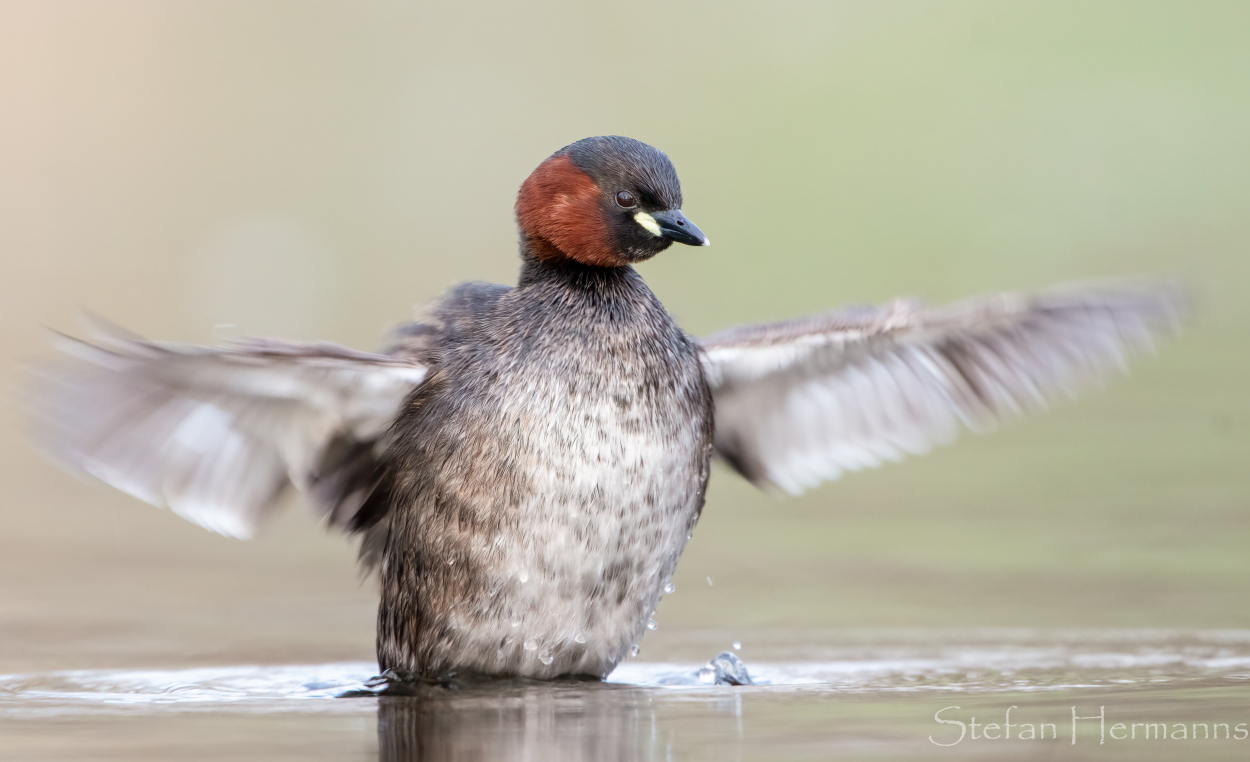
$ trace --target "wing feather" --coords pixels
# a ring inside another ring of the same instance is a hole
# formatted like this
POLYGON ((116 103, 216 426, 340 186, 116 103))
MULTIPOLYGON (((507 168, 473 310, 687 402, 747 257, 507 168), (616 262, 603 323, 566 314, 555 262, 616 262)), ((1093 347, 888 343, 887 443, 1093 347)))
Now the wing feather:
POLYGON ((409 357, 369 354, 330 344, 299 344, 257 339, 218 349, 150 342, 101 324, 92 343, 58 335, 61 360, 34 369, 29 395, 32 435, 53 458, 71 470, 88 474, 154 505, 166 507, 218 533, 247 538, 289 485, 307 491, 332 524, 353 528, 352 519, 372 486, 372 457, 406 397, 422 381, 427 368, 409 357))
POLYGON ((791 321, 730 329, 701 340, 705 371, 716 400, 716 450, 752 482, 797 493, 841 474, 922 453, 954 439, 961 426, 984 432, 1005 421, 1073 396, 1112 371, 1126 371, 1128 356, 1153 348, 1154 337, 1176 331, 1187 309, 1183 291, 1171 283, 1090 285, 1058 289, 1029 296, 1005 294, 985 296, 946 307, 930 308, 917 301, 897 301, 879 308, 857 307, 791 321))

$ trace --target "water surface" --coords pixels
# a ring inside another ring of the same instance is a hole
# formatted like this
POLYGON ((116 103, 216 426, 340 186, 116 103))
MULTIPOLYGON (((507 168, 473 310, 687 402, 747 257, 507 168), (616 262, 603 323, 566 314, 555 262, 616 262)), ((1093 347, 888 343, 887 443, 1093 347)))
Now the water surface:
POLYGON ((7 755, 90 759, 140 756, 188 758, 257 757, 424 759, 794 759, 850 756, 905 758, 921 753, 1029 759, 1061 754, 1066 758, 1176 759, 1178 754, 1241 759, 1250 745, 1250 699, 1250 631, 1162 632, 895 631, 837 644, 811 644, 823 661, 749 663, 755 686, 717 686, 700 683, 697 663, 626 662, 605 683, 512 681, 420 687, 413 696, 360 696, 376 668, 372 663, 222 667, 181 670, 82 670, 0 677, 0 714, 7 755), (1013 721, 1014 738, 1004 739, 1003 720, 1013 721))

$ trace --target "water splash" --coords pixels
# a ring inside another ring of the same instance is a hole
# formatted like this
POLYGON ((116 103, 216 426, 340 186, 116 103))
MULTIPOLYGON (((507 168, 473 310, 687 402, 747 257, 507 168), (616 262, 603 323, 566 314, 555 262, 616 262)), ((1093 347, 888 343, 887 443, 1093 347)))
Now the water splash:
POLYGON ((733 653, 726 651, 720 653, 700 669, 697 674, 698 682, 709 685, 730 685, 737 686, 754 684, 744 663, 733 653))
MULTIPOLYGON (((1205 685, 1214 679, 1242 684, 1250 678, 1250 633, 1234 638, 1228 631, 1203 638, 1187 635, 1185 640, 1170 642, 1151 637, 1070 641, 1053 637, 1037 642, 923 642, 919 639, 852 646, 821 646, 825 661, 756 662, 749 664, 749 678, 768 691, 816 691, 844 695, 888 692, 966 694, 1006 691, 1050 691, 1086 687, 1199 683, 1205 685)), ((192 711, 220 709, 226 703, 235 712, 327 712, 339 714, 373 714, 377 703, 366 699, 335 699, 348 692, 366 690, 377 671, 376 663, 355 663, 291 666, 248 666, 175 670, 89 670, 0 676, 0 718, 169 710, 192 711)), ((696 691, 757 690, 750 687, 730 688, 701 681, 698 663, 652 663, 629 661, 612 673, 607 682, 650 690, 696 691)), ((544 650, 538 658, 554 657, 554 650, 544 650)))

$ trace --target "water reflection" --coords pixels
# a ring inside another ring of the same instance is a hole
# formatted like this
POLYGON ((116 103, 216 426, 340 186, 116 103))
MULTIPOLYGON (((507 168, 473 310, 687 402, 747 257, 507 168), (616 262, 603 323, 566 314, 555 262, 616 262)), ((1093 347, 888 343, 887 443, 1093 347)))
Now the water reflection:
POLYGON ((367 690, 350 692, 344 696, 367 695, 380 690, 378 712, 379 758, 383 760, 435 759, 667 759, 672 757, 672 733, 663 731, 667 723, 657 720, 655 687, 686 688, 687 708, 709 716, 714 738, 725 740, 742 738, 742 695, 732 688, 753 684, 746 666, 734 653, 723 652, 695 672, 674 665, 629 664, 613 682, 579 679, 554 681, 481 679, 467 682, 455 677, 449 685, 390 682, 385 675, 366 682, 367 690))
MULTIPOLYGON (((875 633, 869 643, 806 643, 800 651, 821 661, 750 661, 753 686, 710 685, 700 680, 698 663, 627 662, 605 682, 496 681, 410 688, 412 695, 376 695, 375 663, 220 667, 168 670, 90 670, 0 675, 0 756, 36 757, 56 748, 62 758, 92 758, 106 746, 116 759, 257 758, 424 760, 673 759, 806 758, 861 754, 866 744, 900 759, 930 754, 935 711, 956 704, 969 716, 1000 716, 1011 704, 1040 722, 1069 723, 1073 706, 1103 706, 1123 721, 1171 718, 1181 708, 1196 721, 1243 722, 1250 714, 1250 631, 1065 633, 908 631, 875 633)), ((1173 759, 1175 749, 1141 746, 1138 759, 1173 759)), ((1016 750, 1029 759, 1042 747, 1016 750)))
POLYGON ((651 698, 642 690, 608 685, 558 684, 545 686, 535 685, 505 689, 487 687, 417 696, 380 698, 378 706, 378 744, 380 760, 535 759, 588 759, 611 760, 664 759, 672 742, 657 730, 657 716, 651 698))

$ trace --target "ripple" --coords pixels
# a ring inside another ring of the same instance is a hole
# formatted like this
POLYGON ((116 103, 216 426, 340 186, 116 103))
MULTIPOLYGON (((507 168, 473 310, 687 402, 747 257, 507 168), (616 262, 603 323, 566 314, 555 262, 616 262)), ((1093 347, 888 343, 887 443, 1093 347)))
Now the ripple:
MULTIPOLYGON (((1250 643, 1243 639, 1190 637, 1182 643, 1152 642, 1143 637, 1119 641, 1065 642, 1042 645, 895 644, 849 648, 845 657, 818 661, 746 662, 756 686, 734 687, 705 685, 696 677, 701 664, 633 661, 621 665, 604 684, 577 682, 575 690, 635 688, 671 698, 721 696, 727 691, 776 691, 836 693, 1043 691, 1096 686, 1117 686, 1201 679, 1250 680, 1250 643)), ((371 661, 314 665, 246 666, 164 670, 85 670, 0 676, 0 716, 168 709, 184 711, 229 707, 246 712, 296 712, 373 713, 377 703, 370 698, 333 700, 346 692, 362 690, 378 670, 371 661)), ((526 689, 574 690, 565 683, 528 683, 526 689)))
POLYGON ((62 711, 172 706, 191 708, 201 705, 213 706, 228 703, 255 710, 318 711, 317 703, 333 710, 350 709, 351 702, 327 702, 318 700, 334 698, 346 691, 358 688, 376 672, 376 665, 366 662, 318 665, 248 666, 186 669, 182 670, 81 670, 36 674, 0 676, 0 714, 58 713, 62 711))

